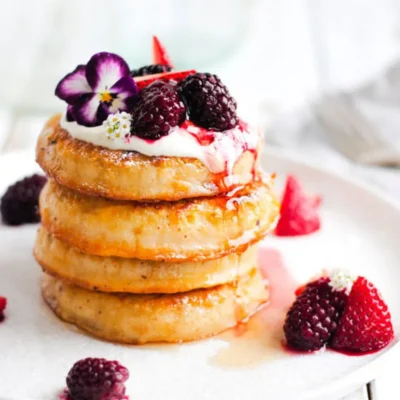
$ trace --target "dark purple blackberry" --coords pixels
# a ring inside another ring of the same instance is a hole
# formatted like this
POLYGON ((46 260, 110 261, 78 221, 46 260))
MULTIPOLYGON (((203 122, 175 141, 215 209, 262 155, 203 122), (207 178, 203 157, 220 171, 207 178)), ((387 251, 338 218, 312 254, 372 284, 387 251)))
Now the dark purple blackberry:
POLYGON ((29 177, 27 177, 9 186, 5 193, 1 199, 0 209, 3 221, 6 225, 20 225, 26 223, 32 223, 41 221, 38 211, 38 201, 40 193, 47 180, 47 177, 35 174, 29 177))
POLYGON ((163 136, 168 135, 170 128, 179 125, 185 120, 186 114, 186 110, 184 104, 180 99, 176 90, 175 84, 168 83, 163 81, 157 81, 144 88, 140 93, 140 97, 133 110, 132 115, 132 123, 131 131, 133 135, 146 139, 155 140, 163 136))
POLYGON ((202 127, 218 131, 223 131, 235 127, 238 123, 238 118, 236 114, 236 109, 237 105, 235 100, 230 94, 226 87, 217 76, 207 73, 196 73, 190 75, 179 83, 179 92, 188 110, 189 119, 196 124, 202 127))
POLYGON ((321 278, 319 280, 309 283, 297 298, 287 314, 284 326, 284 331, 288 345, 292 348, 303 351, 314 351, 319 349, 329 342, 332 336, 337 329, 339 320, 344 308, 347 296, 344 290, 338 291, 332 288, 329 283, 330 278, 321 278))
POLYGON ((152 64, 150 65, 144 66, 140 68, 131 71, 131 76, 134 77, 149 75, 151 75, 165 72, 169 72, 173 69, 170 66, 161 64, 152 64))
POLYGON ((66 380, 69 397, 73 400, 121 400, 126 398, 125 395, 126 390, 124 382, 129 378, 129 370, 116 361, 110 361, 100 358, 86 358, 75 363, 69 372, 66 380))

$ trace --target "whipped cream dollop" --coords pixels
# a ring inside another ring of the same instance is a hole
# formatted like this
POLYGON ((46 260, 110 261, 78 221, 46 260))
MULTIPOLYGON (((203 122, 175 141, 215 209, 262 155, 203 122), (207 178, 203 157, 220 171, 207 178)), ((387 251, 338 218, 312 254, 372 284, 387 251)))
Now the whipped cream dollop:
POLYGON ((220 173, 224 171, 229 175, 235 163, 246 150, 256 153, 260 138, 260 134, 258 130, 244 124, 223 132, 208 131, 189 123, 185 123, 181 126, 172 128, 168 135, 155 140, 149 140, 134 136, 127 137, 123 136, 111 138, 107 133, 106 125, 87 127, 80 125, 76 122, 67 121, 65 113, 61 119, 61 127, 67 131, 74 138, 99 146, 113 150, 119 150, 134 151, 149 156, 187 157, 199 159, 212 173, 220 173))

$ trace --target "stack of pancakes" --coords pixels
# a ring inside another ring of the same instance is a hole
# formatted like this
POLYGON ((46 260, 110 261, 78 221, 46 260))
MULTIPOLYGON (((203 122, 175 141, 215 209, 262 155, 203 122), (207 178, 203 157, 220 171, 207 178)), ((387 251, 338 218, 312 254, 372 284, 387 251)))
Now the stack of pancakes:
POLYGON ((60 116, 55 116, 47 123, 39 138, 37 149, 37 161, 50 178, 41 195, 40 208, 42 222, 33 253, 43 269, 42 293, 46 302, 59 317, 101 338, 123 343, 172 342, 193 340, 212 335, 232 327, 249 316, 268 300, 268 289, 258 270, 256 245, 274 226, 279 213, 279 206, 270 187, 270 181, 254 173, 257 156, 246 151, 236 163, 226 186, 227 176, 213 174, 198 159, 171 157, 149 157, 133 152, 105 149, 73 138, 60 125, 60 116))

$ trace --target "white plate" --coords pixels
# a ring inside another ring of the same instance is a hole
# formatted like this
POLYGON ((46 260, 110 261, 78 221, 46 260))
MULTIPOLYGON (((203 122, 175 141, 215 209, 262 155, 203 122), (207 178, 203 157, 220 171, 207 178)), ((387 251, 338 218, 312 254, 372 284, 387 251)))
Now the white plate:
MULTIPOLYGON (((237 337, 230 333, 210 339, 187 344, 138 347, 115 345, 94 339, 59 321, 44 305, 39 293, 40 269, 32 259, 32 247, 37 226, 13 228, 0 226, 0 294, 8 297, 9 303, 6 321, 0 325, 0 398, 16 400, 34 399, 41 400, 54 399, 64 386, 66 373, 75 361, 88 356, 116 359, 129 368, 131 376, 127 386, 132 400, 162 399, 167 400, 211 400, 320 399, 338 398, 371 379, 385 366, 394 367, 399 346, 394 343, 380 353, 361 357, 350 357, 329 351, 312 355, 294 355, 286 352, 280 347, 282 310, 275 310, 274 315, 269 315, 270 327, 257 317, 250 322, 252 329, 237 337)), ((287 267, 298 281, 304 281, 322 268, 345 267, 367 276, 379 287, 390 306, 397 335, 400 327, 400 249, 398 244, 400 235, 400 207, 374 189, 319 169, 272 150, 266 150, 264 157, 264 168, 277 172, 283 178, 286 173, 295 173, 309 191, 321 194, 324 199, 322 214, 323 228, 319 233, 299 238, 269 238, 266 245, 280 251, 287 267)), ((0 193, 16 179, 38 170, 33 160, 33 154, 25 152, 2 156, 0 160, 0 193)))

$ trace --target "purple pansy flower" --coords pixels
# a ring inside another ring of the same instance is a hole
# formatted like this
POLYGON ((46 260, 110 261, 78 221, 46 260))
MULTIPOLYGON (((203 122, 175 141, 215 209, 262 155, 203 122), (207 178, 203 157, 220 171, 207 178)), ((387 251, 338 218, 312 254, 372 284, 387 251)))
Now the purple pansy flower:
POLYGON ((115 54, 104 52, 94 54, 86 65, 80 65, 73 71, 65 76, 58 84, 55 91, 56 96, 68 103, 67 112, 66 117, 68 121, 75 121, 84 126, 94 126, 101 125, 104 120, 111 114, 121 111, 127 111, 132 105, 138 93, 138 89, 134 80, 130 75, 130 70, 126 62, 119 56, 115 54))

